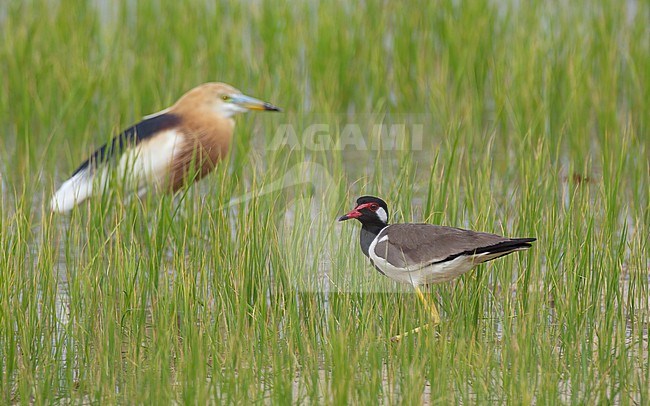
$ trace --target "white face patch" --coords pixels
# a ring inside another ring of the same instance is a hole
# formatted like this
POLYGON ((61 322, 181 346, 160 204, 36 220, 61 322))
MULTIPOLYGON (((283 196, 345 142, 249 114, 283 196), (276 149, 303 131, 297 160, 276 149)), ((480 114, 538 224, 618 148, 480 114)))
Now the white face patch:
POLYGON ((243 113, 249 111, 246 108, 233 103, 224 102, 216 104, 215 109, 219 114, 227 118, 229 118, 237 114, 243 113))
POLYGON ((388 217, 387 213, 384 209, 380 207, 380 208, 376 210, 377 217, 384 223, 387 223, 388 219, 388 217))

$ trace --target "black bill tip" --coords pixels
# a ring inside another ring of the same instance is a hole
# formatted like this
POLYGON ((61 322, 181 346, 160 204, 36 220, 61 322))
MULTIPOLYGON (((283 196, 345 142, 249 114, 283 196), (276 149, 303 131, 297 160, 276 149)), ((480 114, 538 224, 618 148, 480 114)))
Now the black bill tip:
POLYGON ((281 108, 269 103, 264 103, 264 110, 271 111, 281 112, 283 111, 281 108))

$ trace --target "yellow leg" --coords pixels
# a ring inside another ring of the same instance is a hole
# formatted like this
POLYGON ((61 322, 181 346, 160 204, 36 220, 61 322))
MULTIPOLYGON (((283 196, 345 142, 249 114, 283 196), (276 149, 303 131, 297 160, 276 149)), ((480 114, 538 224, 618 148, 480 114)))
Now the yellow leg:
POLYGON ((435 303, 429 303, 426 299, 424 295, 417 285, 416 287, 415 285, 415 290, 420 300, 429 311, 431 316, 432 322, 434 325, 438 325, 440 323, 440 319, 439 314, 435 305, 435 303))
POLYGON ((402 338, 419 332, 430 325, 435 326, 440 323, 440 318, 435 303, 429 303, 425 297, 423 293, 418 286, 415 286, 415 291, 418 297, 430 314, 432 322, 416 328, 409 331, 405 333, 397 335, 391 338, 391 342, 399 342, 402 338))

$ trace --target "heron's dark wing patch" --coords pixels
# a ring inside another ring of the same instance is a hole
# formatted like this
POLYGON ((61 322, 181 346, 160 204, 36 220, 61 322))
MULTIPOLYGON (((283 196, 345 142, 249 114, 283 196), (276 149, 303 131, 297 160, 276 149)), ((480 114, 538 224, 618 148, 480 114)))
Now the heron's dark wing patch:
POLYGON ((375 247, 375 254, 385 259, 395 267, 411 267, 419 265, 425 266, 430 264, 448 261, 462 255, 474 255, 484 253, 508 253, 518 249, 528 248, 534 239, 511 239, 493 234, 436 225, 407 223, 390 225, 381 232, 378 237, 378 242, 375 247), (382 241, 383 236, 388 238, 382 241))
POLYGON ((98 149, 85 161, 76 169, 72 176, 87 169, 94 169, 97 165, 111 160, 120 155, 127 148, 136 145, 160 132, 173 128, 179 125, 182 119, 178 116, 170 113, 165 113, 147 118, 128 128, 98 149))

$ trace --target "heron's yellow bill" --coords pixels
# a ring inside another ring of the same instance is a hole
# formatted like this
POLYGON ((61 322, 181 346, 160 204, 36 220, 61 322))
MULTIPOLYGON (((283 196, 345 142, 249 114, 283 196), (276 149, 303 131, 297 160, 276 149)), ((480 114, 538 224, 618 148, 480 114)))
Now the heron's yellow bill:
POLYGON ((273 104, 259 100, 249 96, 243 95, 237 95, 232 97, 232 102, 240 106, 250 110, 258 110, 279 111, 283 111, 278 107, 273 105, 273 104))

